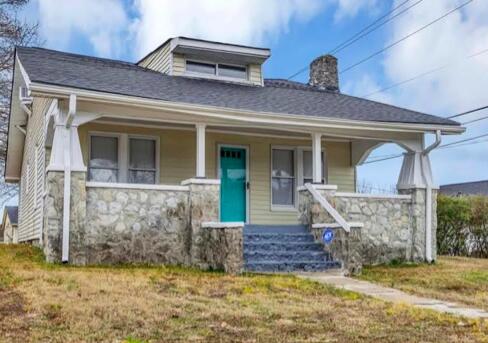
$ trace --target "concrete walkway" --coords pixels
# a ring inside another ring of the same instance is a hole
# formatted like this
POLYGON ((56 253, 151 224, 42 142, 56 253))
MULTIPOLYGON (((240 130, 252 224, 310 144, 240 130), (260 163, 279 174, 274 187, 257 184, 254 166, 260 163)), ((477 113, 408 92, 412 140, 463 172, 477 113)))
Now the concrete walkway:
POLYGON ((488 318, 488 312, 480 309, 466 307, 462 305, 458 304, 434 299, 421 297, 408 294, 399 290, 385 287, 365 281, 356 280, 336 273, 300 273, 296 276, 303 278, 334 286, 335 287, 359 293, 389 302, 407 304, 420 308, 428 309, 451 314, 473 319, 488 318))

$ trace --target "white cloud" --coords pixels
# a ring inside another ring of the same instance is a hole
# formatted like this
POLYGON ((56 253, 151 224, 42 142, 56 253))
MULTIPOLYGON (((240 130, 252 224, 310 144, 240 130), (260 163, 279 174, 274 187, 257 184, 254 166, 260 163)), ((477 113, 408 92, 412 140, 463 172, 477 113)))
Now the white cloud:
POLYGON ((320 0, 213 0, 135 0, 135 8, 138 13, 138 17, 132 28, 136 36, 139 55, 143 55, 160 44, 169 37, 178 36, 188 36, 212 40, 248 44, 261 44, 287 31, 292 20, 305 21, 320 13, 326 3, 320 0))
POLYGON ((81 38, 86 39, 93 49, 96 54, 100 56, 118 56, 123 49, 124 33, 127 29, 129 22, 121 2, 116 0, 72 0, 68 1, 50 0, 38 0, 38 13, 40 24, 40 32, 48 47, 64 50, 68 50, 70 46, 76 45, 76 40, 81 38))
POLYGON ((349 18, 355 17, 360 11, 365 10, 371 10, 376 9, 378 4, 378 0, 337 0, 338 9, 335 14, 335 20, 338 21, 349 18))

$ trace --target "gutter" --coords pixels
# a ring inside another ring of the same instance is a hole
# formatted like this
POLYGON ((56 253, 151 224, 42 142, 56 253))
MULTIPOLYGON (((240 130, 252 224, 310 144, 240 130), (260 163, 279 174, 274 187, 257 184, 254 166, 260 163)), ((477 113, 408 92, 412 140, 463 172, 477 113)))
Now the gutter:
POLYGON ((319 128, 327 128, 384 131, 407 132, 415 132, 419 133, 441 131, 446 134, 459 134, 465 131, 464 127, 456 125, 444 125, 428 124, 376 122, 324 117, 315 117, 293 114, 282 114, 270 112, 258 112, 247 110, 232 109, 214 106, 205 106, 147 98, 75 88, 32 82, 30 86, 31 91, 43 96, 62 98, 67 98, 74 93, 81 101, 91 101, 103 103, 125 104, 131 106, 137 106, 159 110, 167 110, 177 113, 186 113, 218 119, 228 119, 250 123, 264 123, 306 127, 314 132, 319 128))
MULTIPOLYGON (((426 211, 425 217, 426 223, 426 234, 425 241, 426 239, 425 255, 427 262, 431 263, 433 261, 432 252, 432 180, 426 180, 426 197, 425 201, 426 211)), ((422 153, 423 156, 427 156, 431 151, 438 147, 441 143, 442 139, 440 130, 436 130, 436 138, 435 142, 423 150, 422 153)))

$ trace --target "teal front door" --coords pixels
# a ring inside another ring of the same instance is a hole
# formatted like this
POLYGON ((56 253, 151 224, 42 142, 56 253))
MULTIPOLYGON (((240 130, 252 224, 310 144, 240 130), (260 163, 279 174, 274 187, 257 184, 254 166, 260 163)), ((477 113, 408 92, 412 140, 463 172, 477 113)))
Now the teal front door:
POLYGON ((246 222, 246 189, 247 185, 246 178, 246 149, 230 147, 220 147, 220 165, 221 187, 220 205, 221 217, 221 222, 246 222))

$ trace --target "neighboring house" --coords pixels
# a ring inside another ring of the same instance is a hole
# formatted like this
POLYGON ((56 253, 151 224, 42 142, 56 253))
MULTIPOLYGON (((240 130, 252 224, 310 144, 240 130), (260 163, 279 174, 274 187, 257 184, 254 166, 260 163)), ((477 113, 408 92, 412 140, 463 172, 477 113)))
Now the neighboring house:
POLYGON ((0 242, 9 243, 18 243, 18 233, 17 229, 18 225, 18 206, 5 206, 4 210, 2 223, 0 229, 0 242))
POLYGON ((453 196, 474 195, 481 195, 488 196, 488 180, 483 180, 485 181, 480 181, 460 183, 455 184, 441 185, 439 191, 441 193, 447 195, 453 196))
POLYGON ((48 260, 80 264, 134 262, 181 264, 235 270, 266 270, 323 269, 353 262, 376 263, 397 259, 435 260, 435 186, 432 181, 428 152, 437 145, 424 147, 424 134, 436 134, 438 144, 442 134, 459 134, 465 130, 457 122, 340 93, 336 58, 327 54, 312 61, 309 84, 279 79, 265 79, 262 67, 271 54, 267 49, 179 37, 168 40, 136 64, 36 48, 17 48, 11 110, 5 178, 11 182, 20 182, 19 242, 40 242, 48 260), (385 196, 356 194, 356 169, 376 147, 393 142, 406 150, 398 185, 400 195, 385 196), (327 226, 337 237, 323 248, 310 237, 312 232, 318 240, 327 226), (355 239, 358 244, 339 245, 344 240, 355 239))

